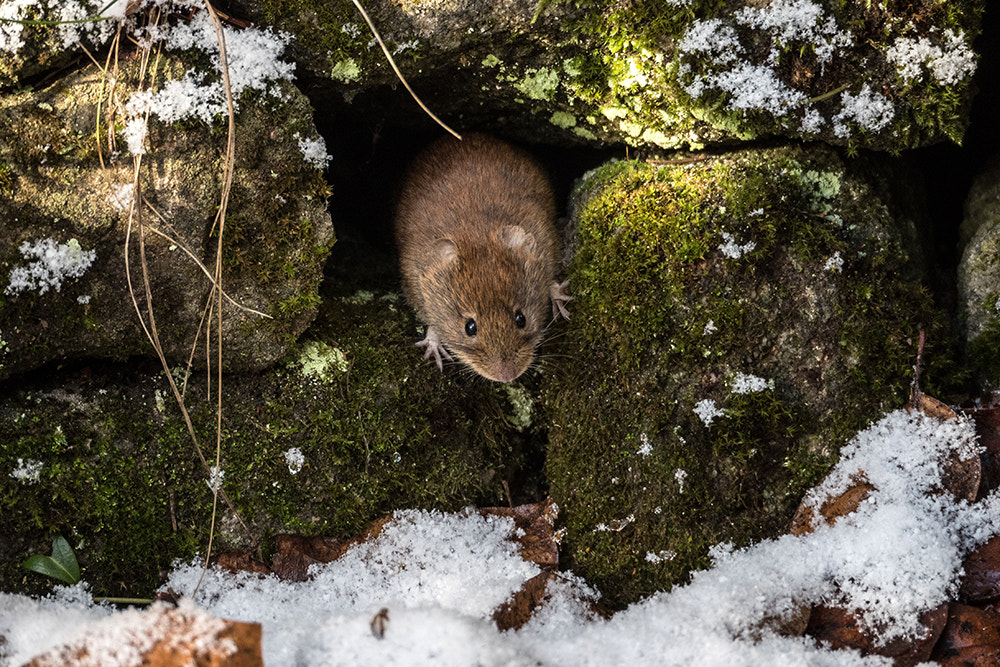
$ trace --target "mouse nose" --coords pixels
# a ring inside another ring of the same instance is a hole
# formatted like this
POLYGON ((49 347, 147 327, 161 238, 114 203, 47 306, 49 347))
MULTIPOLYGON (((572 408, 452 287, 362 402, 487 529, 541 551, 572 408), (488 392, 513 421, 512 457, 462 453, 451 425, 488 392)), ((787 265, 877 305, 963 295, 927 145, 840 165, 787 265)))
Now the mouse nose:
POLYGON ((512 382, 526 370, 527 366, 520 364, 516 358, 495 360, 487 365, 488 372, 487 377, 492 380, 499 382, 506 383, 512 382))

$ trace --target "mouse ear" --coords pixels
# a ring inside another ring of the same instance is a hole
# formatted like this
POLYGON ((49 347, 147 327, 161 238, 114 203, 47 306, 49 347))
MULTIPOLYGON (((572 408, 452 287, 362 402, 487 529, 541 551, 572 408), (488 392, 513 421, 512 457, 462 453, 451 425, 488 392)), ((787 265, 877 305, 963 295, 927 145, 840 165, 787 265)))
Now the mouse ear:
POLYGON ((522 226, 516 225, 510 225, 501 228, 498 233, 501 241, 510 249, 515 251, 522 250, 529 252, 534 251, 536 243, 534 235, 526 231, 522 226))
POLYGON ((458 248, 454 241, 449 238, 443 238, 435 241, 433 245, 433 252, 437 260, 444 264, 450 263, 458 257, 458 248))

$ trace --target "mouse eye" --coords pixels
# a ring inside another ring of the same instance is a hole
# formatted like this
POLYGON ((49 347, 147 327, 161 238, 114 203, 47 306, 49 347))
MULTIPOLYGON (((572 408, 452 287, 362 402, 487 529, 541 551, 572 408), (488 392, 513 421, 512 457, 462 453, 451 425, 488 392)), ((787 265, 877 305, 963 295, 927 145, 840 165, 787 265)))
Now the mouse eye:
POLYGON ((526 325, 526 318, 521 310, 516 310, 514 316, 514 322, 518 329, 524 329, 526 325))
POLYGON ((477 332, 477 326, 475 320, 472 318, 468 318, 465 323, 465 332, 467 336, 471 337, 476 336, 477 332))

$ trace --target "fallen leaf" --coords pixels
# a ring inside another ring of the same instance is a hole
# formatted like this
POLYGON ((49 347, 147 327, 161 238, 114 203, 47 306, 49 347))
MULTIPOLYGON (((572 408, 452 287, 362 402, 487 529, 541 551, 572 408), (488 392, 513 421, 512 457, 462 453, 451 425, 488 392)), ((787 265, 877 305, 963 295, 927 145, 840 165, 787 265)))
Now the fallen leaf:
POLYGON ((1000 408, 993 408, 970 410, 966 413, 971 417, 975 425, 979 443, 982 448, 980 455, 982 470, 982 478, 979 490, 978 497, 981 498, 1000 486, 1000 408))
POLYGON ((479 509, 482 515, 504 516, 513 518, 515 526, 524 533, 514 538, 519 542, 521 557, 543 568, 558 569, 558 544, 554 526, 558 511, 558 506, 550 497, 542 502, 522 505, 512 508, 496 507, 479 509))
POLYGON ((821 605, 813 608, 806 631, 807 635, 829 643, 834 649, 853 648, 865 654, 882 655, 893 659, 895 667, 911 667, 929 659, 934 648, 945 627, 948 617, 948 604, 944 603, 938 607, 923 613, 919 619, 927 630, 924 637, 913 640, 895 640, 883 645, 879 644, 877 636, 873 636, 859 627, 856 617, 848 610, 841 608, 821 605))
MULTIPOLYGON (((829 525, 834 524, 837 518, 847 515, 856 510, 860 503, 875 489, 862 477, 855 477, 852 486, 838 496, 825 500, 820 506, 819 512, 829 525)), ((812 507, 801 503, 793 518, 789 531, 792 535, 799 536, 810 533, 814 530, 814 511, 812 507)))
POLYGON ((220 554, 216 557, 215 562, 219 567, 231 573, 235 573, 243 571, 261 574, 267 574, 271 571, 264 565, 255 560, 249 552, 237 551, 228 551, 220 554))
POLYGON ((959 599, 966 603, 980 603, 992 602, 1000 600, 1000 537, 993 537, 968 555, 963 565, 965 574, 959 593, 959 599))
POLYGON ((511 629, 519 629, 530 620, 534 612, 544 601, 548 582, 557 575, 552 572, 542 572, 525 582, 517 592, 494 612, 493 619, 501 632, 511 629))
POLYGON ((155 605, 133 615, 127 625, 123 624, 120 617, 111 617, 90 627, 84 636, 36 657, 29 663, 29 667, 80 667, 98 665, 118 664, 123 645, 137 647, 141 651, 142 665, 150 667, 262 667, 261 638, 261 625, 211 618, 207 613, 192 609, 171 608, 165 605, 155 605))
POLYGON ((950 667, 965 667, 1000 664, 1000 613, 960 604, 952 604, 948 614, 947 624, 932 657, 942 665, 950 667))

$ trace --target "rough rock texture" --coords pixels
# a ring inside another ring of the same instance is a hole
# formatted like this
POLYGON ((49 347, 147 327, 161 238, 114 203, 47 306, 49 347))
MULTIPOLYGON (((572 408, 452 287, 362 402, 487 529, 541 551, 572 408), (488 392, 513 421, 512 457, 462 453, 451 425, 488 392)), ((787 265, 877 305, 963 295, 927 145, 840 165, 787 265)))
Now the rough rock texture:
MULTIPOLYGON (((134 168, 121 136, 107 137, 108 86, 93 65, 69 75, 44 90, 4 95, 0 104, 0 379, 52 361, 81 356, 122 358, 153 353, 133 306, 126 274, 126 247, 134 295, 145 316, 148 304, 144 288, 140 236, 144 239, 152 305, 164 351, 171 363, 185 364, 198 340, 196 363, 204 357, 205 325, 199 327, 212 285, 201 267, 214 268, 217 237, 214 224, 222 190, 222 166, 227 140, 223 122, 218 128, 195 120, 169 124, 151 119, 147 154, 143 155, 139 183, 146 206, 140 207, 145 233, 128 215, 134 168)), ((320 170, 306 161, 295 136, 315 136, 309 104, 291 85, 282 87, 284 98, 246 95, 237 123, 235 172, 224 236, 223 287, 238 306, 225 301, 223 333, 226 369, 258 369, 273 363, 315 316, 322 265, 333 242, 333 228, 324 204, 328 191, 320 170)), ((139 62, 121 62, 116 95, 127 98, 135 86, 139 62)), ((184 69, 176 59, 160 63, 160 69, 176 76, 184 69)))
POLYGON ((978 177, 969 193, 965 206, 965 216, 962 227, 962 257, 958 270, 958 283, 961 307, 965 322, 965 337, 968 345, 967 356, 981 389, 994 390, 1000 388, 1000 159, 995 159, 978 177))
MULTIPOLYGON (((250 532, 220 499, 215 550, 268 548, 274 534, 352 536, 375 518, 398 508, 459 509, 467 505, 492 506, 507 502, 503 484, 538 477, 541 454, 536 444, 538 416, 526 387, 507 387, 467 375, 449 365, 442 374, 413 344, 422 337, 412 314, 405 306, 396 289, 342 287, 325 292, 323 311, 305 339, 278 365, 264 373, 226 375, 223 386, 222 489, 228 494, 250 532)), ((200 463, 173 397, 154 361, 136 368, 110 367, 104 362, 0 386, 0 590, 42 593, 51 583, 19 567, 29 555, 49 552, 50 534, 61 533, 74 545, 86 579, 97 595, 149 596, 159 584, 158 573, 176 558, 189 559, 208 548, 212 498, 208 472, 200 463)), ((208 397, 205 374, 197 374, 187 382, 187 404, 205 456, 215 465, 216 386, 208 397)), ((345 273, 359 274, 357 260, 373 264, 373 252, 349 254, 350 241, 337 244, 332 260, 345 273)))
MULTIPOLYGON (((941 320, 919 282, 921 261, 919 197, 887 163, 843 160, 831 149, 789 147, 694 158, 660 166, 631 162, 611 163, 589 174, 577 192, 568 276, 575 300, 567 334, 559 338, 552 355, 588 361, 556 365, 545 387, 546 418, 550 425, 546 474, 568 530, 564 544, 569 565, 603 590, 607 602, 623 605, 683 580, 690 569, 707 566, 709 547, 728 540, 738 545, 783 532, 801 495, 835 461, 840 445, 867 421, 905 402, 917 352, 918 328, 927 328, 930 342, 944 341, 941 320)), ((927 358, 945 361, 937 348, 927 358)))
MULTIPOLYGON (((929 3, 835 2, 831 0, 782 0, 751 2, 637 0, 626 3, 571 0, 441 0, 423 1, 373 0, 364 4, 405 76, 432 110, 456 127, 490 129, 550 143, 615 142, 671 148, 733 142, 771 135, 823 140, 833 144, 898 150, 948 139, 960 141, 966 127, 976 58, 970 46, 980 30, 982 0, 929 3)), ((240 0, 233 5, 236 12, 294 35, 292 55, 315 86, 311 95, 357 106, 373 117, 396 121, 425 120, 402 88, 350 0, 240 0)))

